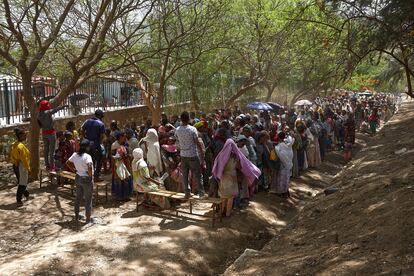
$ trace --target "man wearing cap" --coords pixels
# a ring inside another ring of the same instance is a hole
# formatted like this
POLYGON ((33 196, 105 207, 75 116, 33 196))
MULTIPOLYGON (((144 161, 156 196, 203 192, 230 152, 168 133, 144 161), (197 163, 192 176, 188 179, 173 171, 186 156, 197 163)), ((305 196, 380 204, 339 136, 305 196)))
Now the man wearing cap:
POLYGON ((92 142, 91 153, 94 164, 95 169, 94 176, 96 181, 100 181, 100 174, 102 166, 103 148, 101 145, 105 132, 105 126, 102 121, 104 114, 102 110, 99 109, 95 111, 95 116, 89 119, 84 122, 81 128, 83 132, 85 138, 92 142))
POLYGON ((55 170, 54 158, 54 154, 56 147, 56 132, 54 128, 54 124, 53 115, 54 114, 67 107, 68 106, 64 106, 56 108, 52 108, 51 104, 46 100, 42 100, 39 105, 39 113, 37 119, 39 125, 42 130, 43 145, 44 151, 44 157, 46 169, 53 171, 55 170))

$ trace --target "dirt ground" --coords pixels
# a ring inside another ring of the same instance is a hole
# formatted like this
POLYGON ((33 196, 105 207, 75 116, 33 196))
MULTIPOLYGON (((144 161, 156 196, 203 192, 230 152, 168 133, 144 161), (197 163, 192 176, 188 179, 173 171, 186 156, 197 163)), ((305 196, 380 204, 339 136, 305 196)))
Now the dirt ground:
POLYGON ((304 207, 288 226, 281 231, 260 251, 248 251, 226 271, 226 275, 414 275, 414 164, 414 144, 410 132, 414 127, 414 100, 403 104, 400 110, 375 138, 365 140, 366 145, 343 170, 332 179, 332 186, 340 188, 338 192, 328 196, 319 194, 304 207))
MULTIPOLYGON (((215 275, 223 273, 247 248, 260 250, 292 220, 299 214, 301 209, 328 185, 345 164, 339 152, 331 152, 323 165, 316 170, 309 171, 299 179, 294 179, 291 184, 292 199, 286 200, 262 192, 257 195, 247 208, 234 211, 233 215, 212 228, 209 221, 185 215, 178 217, 168 212, 161 213, 148 210, 136 212, 134 202, 121 203, 110 201, 106 204, 102 195, 99 203, 94 205, 94 216, 97 222, 93 225, 76 225, 73 221, 73 198, 68 190, 54 186, 39 187, 39 183, 32 183, 29 188, 34 198, 20 208, 16 208, 15 199, 15 178, 10 167, 5 163, 0 164, 0 249, 0 275, 59 275, 63 274, 94 275, 168 275, 215 275)), ((360 150, 368 137, 360 134, 355 152, 360 150)), ((200 213, 208 212, 210 207, 200 203, 195 209, 200 213)))

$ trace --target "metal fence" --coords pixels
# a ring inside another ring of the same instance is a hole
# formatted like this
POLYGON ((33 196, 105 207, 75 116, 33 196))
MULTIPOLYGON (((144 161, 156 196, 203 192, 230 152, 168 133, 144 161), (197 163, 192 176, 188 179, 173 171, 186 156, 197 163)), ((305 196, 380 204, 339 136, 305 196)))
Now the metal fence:
MULTIPOLYGON (((130 83, 122 81, 109 79, 97 79, 87 81, 80 87, 71 93, 65 100, 62 105, 68 106, 56 114, 57 117, 63 117, 76 115, 84 113, 91 113, 98 108, 105 110, 112 110, 124 107, 134 106, 143 104, 141 94, 138 88, 130 83)), ((27 121, 30 117, 30 112, 24 100, 22 84, 18 79, 0 79, 0 126, 2 127, 27 121)), ((59 92, 56 85, 51 79, 33 79, 32 94, 39 103, 42 99, 50 100, 59 92)))

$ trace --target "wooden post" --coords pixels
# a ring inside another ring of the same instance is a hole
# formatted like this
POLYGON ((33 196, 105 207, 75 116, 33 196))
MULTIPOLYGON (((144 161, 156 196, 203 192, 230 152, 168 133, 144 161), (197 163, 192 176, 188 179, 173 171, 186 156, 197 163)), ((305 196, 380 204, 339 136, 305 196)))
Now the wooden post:
POLYGON ((140 211, 139 210, 139 199, 138 198, 139 194, 137 191, 136 196, 136 212, 140 211))
POLYGON ((42 170, 40 170, 39 175, 39 185, 41 189, 42 187, 42 170))
POLYGON ((99 196, 98 187, 99 187, 96 183, 96 202, 97 204, 99 200, 99 196))
POLYGON ((108 202, 108 183, 105 183, 105 190, 106 202, 108 202))

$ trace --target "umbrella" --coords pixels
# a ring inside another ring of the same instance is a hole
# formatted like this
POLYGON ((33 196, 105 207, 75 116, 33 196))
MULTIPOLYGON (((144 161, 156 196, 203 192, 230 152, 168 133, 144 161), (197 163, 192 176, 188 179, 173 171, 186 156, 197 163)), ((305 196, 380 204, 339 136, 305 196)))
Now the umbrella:
POLYGON ((266 103, 269 105, 275 110, 283 109, 285 107, 281 105, 280 104, 271 102, 270 102, 266 103))
POLYGON ((301 100, 297 101, 294 105, 299 106, 309 106, 314 104, 310 101, 308 100, 307 100, 301 100))
POLYGON ((373 94, 370 92, 361 92, 363 93, 358 93, 359 96, 370 96, 373 94))
POLYGON ((269 105, 269 104, 261 102, 253 102, 251 103, 250 103, 246 106, 250 109, 257 110, 261 110, 270 111, 274 109, 269 105))

